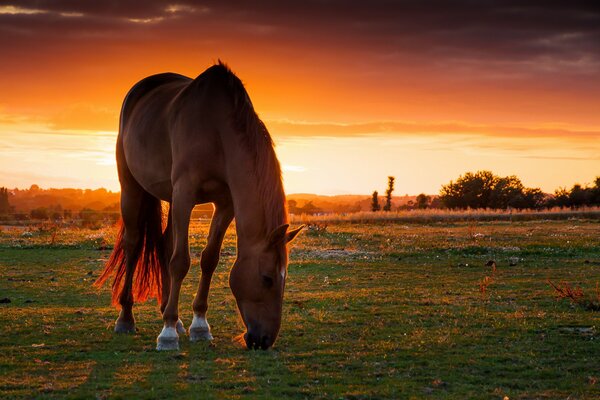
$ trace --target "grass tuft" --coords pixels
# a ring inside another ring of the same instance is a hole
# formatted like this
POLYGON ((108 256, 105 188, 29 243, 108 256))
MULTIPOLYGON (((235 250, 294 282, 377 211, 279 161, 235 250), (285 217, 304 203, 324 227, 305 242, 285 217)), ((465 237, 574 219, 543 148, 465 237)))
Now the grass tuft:
POLYGON ((554 289, 556 294, 559 299, 566 299, 588 311, 600 311, 600 288, 597 282, 594 295, 586 295, 581 287, 573 287, 567 282, 563 282, 560 284, 555 284, 548 278, 548 284, 554 289))

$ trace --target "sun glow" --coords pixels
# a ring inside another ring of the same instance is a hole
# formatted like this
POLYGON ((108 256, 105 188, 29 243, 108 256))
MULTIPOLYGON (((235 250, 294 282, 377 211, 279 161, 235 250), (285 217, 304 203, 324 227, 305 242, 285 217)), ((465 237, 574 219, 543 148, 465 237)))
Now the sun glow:
MULTIPOLYGON (((316 126, 312 134, 299 136, 272 132, 281 164, 287 192, 331 194, 369 193, 374 190, 383 190, 387 175, 396 176, 398 193, 437 193, 441 184, 448 182, 466 171, 488 169, 504 175, 518 174, 527 185, 540 187, 550 193, 559 186, 568 186, 576 181, 585 184, 593 181, 600 161, 600 141, 589 141, 584 138, 550 137, 541 142, 537 137, 492 137, 470 133, 437 133, 377 132, 366 134, 343 136, 322 126, 316 126)), ((4 174, 4 185, 23 188, 34 182, 44 187, 57 186, 104 187, 110 190, 119 190, 115 158, 116 131, 59 130, 44 124, 28 122, 20 118, 13 118, 10 123, 0 123, 0 145, 3 149, 0 167, 4 174)))

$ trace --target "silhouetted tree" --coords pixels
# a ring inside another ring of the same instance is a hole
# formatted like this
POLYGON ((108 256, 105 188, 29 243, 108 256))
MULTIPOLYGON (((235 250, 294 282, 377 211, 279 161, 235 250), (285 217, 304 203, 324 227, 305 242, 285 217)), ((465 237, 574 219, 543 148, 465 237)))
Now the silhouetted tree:
POLYGON ((501 177, 493 176, 490 183, 491 189, 490 197, 486 206, 488 208, 498 209, 515 208, 526 208, 524 205, 524 196, 523 196, 525 188, 521 182, 515 175, 505 177, 501 177))
POLYGON ((3 187, 1 188, 0 189, 0 215, 4 215, 10 213, 11 209, 8 198, 8 189, 4 187, 3 187))
POLYGON ((593 204, 596 205, 600 206, 600 176, 596 177, 596 178, 594 182, 595 186, 592 188, 593 194, 592 199, 593 197, 593 204))
POLYGON ((524 204, 522 208, 534 209, 538 209, 546 206, 547 196, 543 193, 541 189, 537 188, 525 188, 523 194, 524 200, 524 204))
POLYGON ((316 206, 314 205, 312 201, 309 201, 302 207, 298 209, 304 214, 316 214, 321 212, 322 210, 316 206))
POLYGON ((298 212, 297 201, 292 199, 290 199, 287 204, 288 208, 288 212, 292 214, 297 214, 298 212))
POLYGON ((555 190, 554 196, 551 203, 552 206, 562 207, 566 207, 569 206, 569 192, 566 188, 562 187, 559 187, 559 188, 555 190))
POLYGON ((584 206, 600 206, 600 177, 596 177, 593 186, 583 186, 580 184, 576 184, 569 190, 563 187, 557 189, 547 205, 549 206, 566 207, 576 208, 584 206))
POLYGON ((386 202, 383 208, 384 211, 391 211, 392 203, 392 193, 394 189, 394 182, 395 178, 393 176, 389 176, 388 179, 388 187, 386 191, 386 202))
POLYGON ((442 208, 444 207, 443 203, 440 199, 439 196, 437 196, 432 199, 431 200, 428 207, 431 208, 437 209, 442 208))
POLYGON ((484 208, 505 209, 510 207, 519 209, 530 208, 538 208, 544 205, 544 196, 540 189, 525 188, 517 176, 499 177, 488 171, 479 171, 475 173, 469 172, 458 178, 456 182, 451 181, 448 185, 444 185, 440 191, 440 199, 447 208, 484 208))
POLYGON ((375 212, 380 210, 381 209, 378 198, 378 192, 376 191, 374 191, 372 195, 371 210, 371 211, 375 212))
POLYGON ((426 196, 423 192, 416 197, 416 204, 417 208, 422 209, 426 209, 429 205, 431 200, 430 196, 426 196))
POLYGON ((34 219, 43 220, 47 220, 49 216, 48 211, 48 209, 44 207, 37 207, 39 208, 32 209, 30 213, 31 218, 34 219))
POLYGON ((475 173, 467 172, 464 176, 460 176, 455 183, 452 181, 447 185, 442 186, 440 193, 440 198, 447 208, 486 208, 492 195, 493 187, 496 177, 489 171, 479 171, 475 173))
POLYGON ((569 194, 569 206, 575 208, 580 207, 585 205, 589 205, 591 198, 591 190, 586 190, 588 189, 583 187, 579 184, 575 184, 572 188, 569 194))

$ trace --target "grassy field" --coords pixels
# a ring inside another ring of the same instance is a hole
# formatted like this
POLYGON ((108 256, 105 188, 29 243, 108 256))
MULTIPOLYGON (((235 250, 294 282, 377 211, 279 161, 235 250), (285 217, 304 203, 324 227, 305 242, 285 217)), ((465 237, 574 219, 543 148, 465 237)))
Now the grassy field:
MULTIPOLYGON (((515 399, 560 398, 583 399, 600 398, 600 314, 558 299, 546 280, 581 286, 587 296, 593 296, 600 278, 600 220, 575 219, 563 221, 392 223, 365 224, 345 222, 330 223, 324 231, 306 231, 296 242, 291 252, 282 330, 274 349, 267 351, 246 351, 231 339, 243 330, 227 283, 228 269, 235 257, 234 230, 228 234, 211 292, 209 318, 215 339, 212 343, 191 344, 183 337, 179 353, 158 353, 153 348, 162 323, 155 301, 135 306, 138 334, 117 336, 111 332, 117 311, 111 307, 108 287, 98 291, 91 287, 109 253, 115 228, 96 230, 21 231, 4 228, 0 233, 0 297, 11 301, 0 305, 0 398, 345 398, 350 399, 395 398, 515 399), (489 259, 497 262, 495 274, 486 263, 489 259)), ((195 223, 191 236, 193 266, 184 284, 180 312, 186 327, 191 321, 191 302, 199 277, 198 255, 205 241, 207 224, 195 223)))

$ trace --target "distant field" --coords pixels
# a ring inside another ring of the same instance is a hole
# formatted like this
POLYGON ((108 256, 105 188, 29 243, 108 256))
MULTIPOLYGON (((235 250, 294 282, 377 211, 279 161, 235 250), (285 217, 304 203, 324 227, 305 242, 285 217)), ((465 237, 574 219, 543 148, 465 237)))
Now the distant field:
POLYGON ((576 219, 582 219, 600 220, 600 207, 582 207, 577 209, 561 208, 557 207, 552 209, 534 210, 507 210, 485 209, 452 210, 444 209, 420 209, 385 212, 370 212, 334 213, 326 213, 311 215, 292 215, 291 222, 304 223, 350 222, 357 223, 386 222, 421 223, 454 222, 513 221, 555 220, 576 219))
MULTIPOLYGON (((209 321, 213 327, 214 342, 193 344, 181 337, 181 353, 157 353, 153 346, 163 324, 154 301, 134 307, 139 329, 136 335, 116 336, 111 332, 117 311, 110 306, 109 289, 98 291, 91 287, 110 251, 115 229, 85 230, 59 228, 46 230, 1 228, 0 233, 0 297, 11 301, 0 305, 0 398, 332 398, 362 399, 387 398, 514 399, 560 398, 585 399, 600 398, 600 313, 583 309, 565 300, 557 300, 547 280, 580 286, 588 296, 593 295, 600 278, 600 220, 581 215, 568 220, 396 222, 328 221, 327 226, 307 231, 295 242, 291 254, 281 335, 274 348, 266 352, 241 349, 231 338, 243 331, 227 282, 228 270, 235 257, 234 230, 228 234, 210 296, 209 321), (496 273, 485 263, 489 260, 497 261, 496 273)), ((196 222, 191 229, 193 265, 183 288, 180 311, 186 327, 191 321, 191 302, 199 277, 198 255, 206 239, 207 222, 196 222)))

